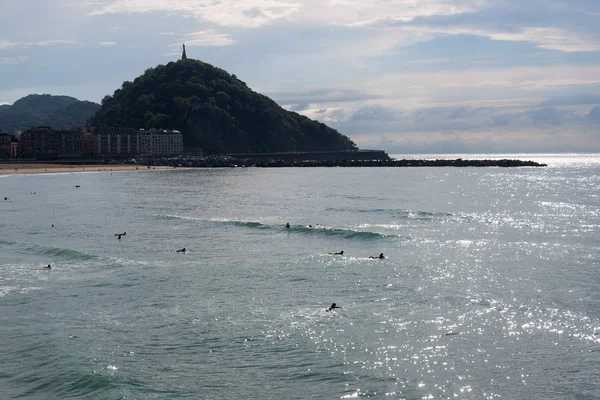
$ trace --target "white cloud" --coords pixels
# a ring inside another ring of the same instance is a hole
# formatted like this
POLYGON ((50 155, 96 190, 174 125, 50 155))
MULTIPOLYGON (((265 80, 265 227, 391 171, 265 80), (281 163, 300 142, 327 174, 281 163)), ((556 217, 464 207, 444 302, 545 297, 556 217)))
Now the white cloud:
POLYGON ((75 44, 79 43, 77 41, 69 40, 41 40, 43 41, 30 42, 26 42, 21 44, 21 45, 26 46, 51 46, 65 44, 75 44))
POLYGON ((185 43, 185 45, 190 47, 197 46, 227 46, 232 45, 236 43, 228 34, 219 33, 213 30, 203 30, 205 31, 200 31, 186 34, 185 36, 180 39, 180 43, 174 44, 171 46, 181 46, 181 43, 185 43))
POLYGON ((327 4, 334 10, 341 11, 331 15, 337 15, 336 22, 357 27, 375 24, 382 20, 383 15, 386 22, 409 22, 421 17, 428 17, 457 15, 475 11, 482 8, 486 2, 485 0, 422 0, 418 1, 412 0, 376 0, 372 1, 354 0, 329 0, 327 4), (341 6, 339 9, 335 6, 341 6))
POLYGON ((108 41, 104 42, 100 42, 99 45, 102 46, 116 46, 117 44, 117 42, 111 41, 108 41))
POLYGON ((37 46, 51 46, 65 44, 77 44, 78 42, 70 40, 46 40, 31 42, 15 42, 3 40, 0 40, 0 49, 4 49, 22 46, 24 47, 37 46))
POLYGON ((174 12, 197 18, 224 26, 241 27, 249 28, 263 26, 281 18, 285 18, 301 9, 301 4, 294 0, 224 0, 220 1, 208 0, 113 0, 111 3, 93 11, 89 15, 94 16, 115 13, 174 12))
POLYGON ((597 66, 548 65, 544 66, 502 68, 477 68, 390 74, 351 84, 353 89, 392 100, 399 106, 414 107, 432 106, 454 102, 468 101, 472 104, 477 104, 481 100, 541 97, 548 90, 554 90, 600 86, 600 76, 597 66))
POLYGON ((97 8, 88 15, 94 16, 117 13, 174 12, 212 22, 223 26, 246 27, 259 27, 281 19, 293 17, 297 21, 305 21, 320 22, 329 25, 365 26, 377 22, 383 15, 387 21, 412 21, 420 17, 426 17, 456 15, 479 10, 486 4, 487 0, 372 0, 368 1, 360 0, 223 0, 219 1, 209 0, 112 0, 107 4, 97 8))
POLYGON ((34 57, 28 56, 15 56, 13 57, 0 57, 0 65, 14 64, 18 64, 31 59, 34 57))
POLYGON ((432 34, 445 35, 471 35, 488 37, 492 40, 502 41, 525 42, 530 42, 535 44, 538 48, 562 51, 565 52, 581 52, 600 51, 600 40, 596 37, 586 37, 586 35, 580 34, 557 28, 537 27, 523 27, 517 33, 460 27, 441 28, 431 27, 416 28, 432 34))
POLYGON ((4 40, 0 40, 0 49, 6 49, 12 47, 18 46, 20 44, 13 42, 4 40))

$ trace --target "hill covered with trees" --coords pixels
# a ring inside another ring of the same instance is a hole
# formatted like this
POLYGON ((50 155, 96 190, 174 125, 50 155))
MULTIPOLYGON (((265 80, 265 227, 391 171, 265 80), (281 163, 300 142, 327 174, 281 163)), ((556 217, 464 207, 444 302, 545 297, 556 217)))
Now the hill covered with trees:
POLYGON ((200 147, 208 154, 267 152, 343 150, 356 149, 356 145, 346 136, 324 124, 284 109, 267 97, 255 92, 235 76, 223 70, 197 60, 185 59, 147 70, 132 82, 127 81, 111 96, 106 96, 102 101, 102 106, 92 119, 93 126, 120 126, 149 129, 153 128, 176 129, 183 133, 185 146, 200 147))
POLYGON ((89 101, 81 101, 75 98, 66 96, 56 96, 45 94, 44 95, 32 94, 20 99, 12 105, 8 105, 0 106, 0 129, 6 132, 14 134, 19 131, 35 126, 45 125, 50 126, 55 129, 68 129, 76 126, 80 127, 84 125, 89 118, 100 108, 100 105, 89 101))

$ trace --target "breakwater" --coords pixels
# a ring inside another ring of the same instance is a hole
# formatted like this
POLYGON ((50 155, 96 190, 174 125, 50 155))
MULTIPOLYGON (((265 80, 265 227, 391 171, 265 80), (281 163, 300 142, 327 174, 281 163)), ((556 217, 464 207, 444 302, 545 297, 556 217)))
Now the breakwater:
POLYGON ((203 157, 146 158, 128 161, 124 163, 133 163, 141 165, 154 166, 188 167, 207 168, 230 167, 255 167, 266 168, 289 167, 544 167, 548 165, 536 162, 511 159, 492 160, 438 159, 434 160, 418 159, 407 159, 397 160, 393 159, 381 160, 352 160, 348 159, 328 160, 320 160, 300 159, 294 160, 254 158, 240 158, 228 156, 207 156, 203 157))

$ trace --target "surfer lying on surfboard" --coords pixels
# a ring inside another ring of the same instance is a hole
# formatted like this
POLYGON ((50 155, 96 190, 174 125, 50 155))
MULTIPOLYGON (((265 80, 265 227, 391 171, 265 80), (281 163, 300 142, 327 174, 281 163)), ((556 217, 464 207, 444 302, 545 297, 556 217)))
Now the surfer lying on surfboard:
POLYGON ((50 264, 49 263, 47 267, 37 268, 32 268, 32 270, 51 270, 52 268, 50 264))
POLYGON ((326 312, 336 309, 343 308, 335 305, 337 304, 335 303, 333 303, 327 310, 326 308, 326 312))
POLYGON ((333 253, 329 253, 327 254, 334 255, 343 255, 344 253, 343 249, 342 251, 333 253))

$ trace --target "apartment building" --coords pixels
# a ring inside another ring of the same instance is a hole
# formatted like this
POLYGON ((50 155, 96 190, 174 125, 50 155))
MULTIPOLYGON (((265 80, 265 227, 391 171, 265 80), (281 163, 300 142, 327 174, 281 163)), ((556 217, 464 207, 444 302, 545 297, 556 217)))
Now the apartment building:
POLYGON ((55 130, 50 127, 44 126, 39 126, 24 130, 19 136, 18 147, 18 152, 21 157, 48 158, 71 156, 81 156, 83 152, 83 131, 79 130, 55 130))
POLYGON ((17 148, 18 142, 15 136, 0 131, 0 158, 8 159, 9 158, 16 158, 18 153, 17 148))
POLYGON ((100 156, 171 156, 183 154, 183 136, 180 131, 172 130, 155 129, 145 130, 136 130, 132 128, 114 127, 100 127, 98 128, 86 128, 86 132, 84 136, 84 153, 89 155, 100 156))
POLYGON ((85 129, 83 150, 86 155, 121 156, 137 155, 141 153, 139 133, 134 128, 114 127, 93 127, 85 129))

